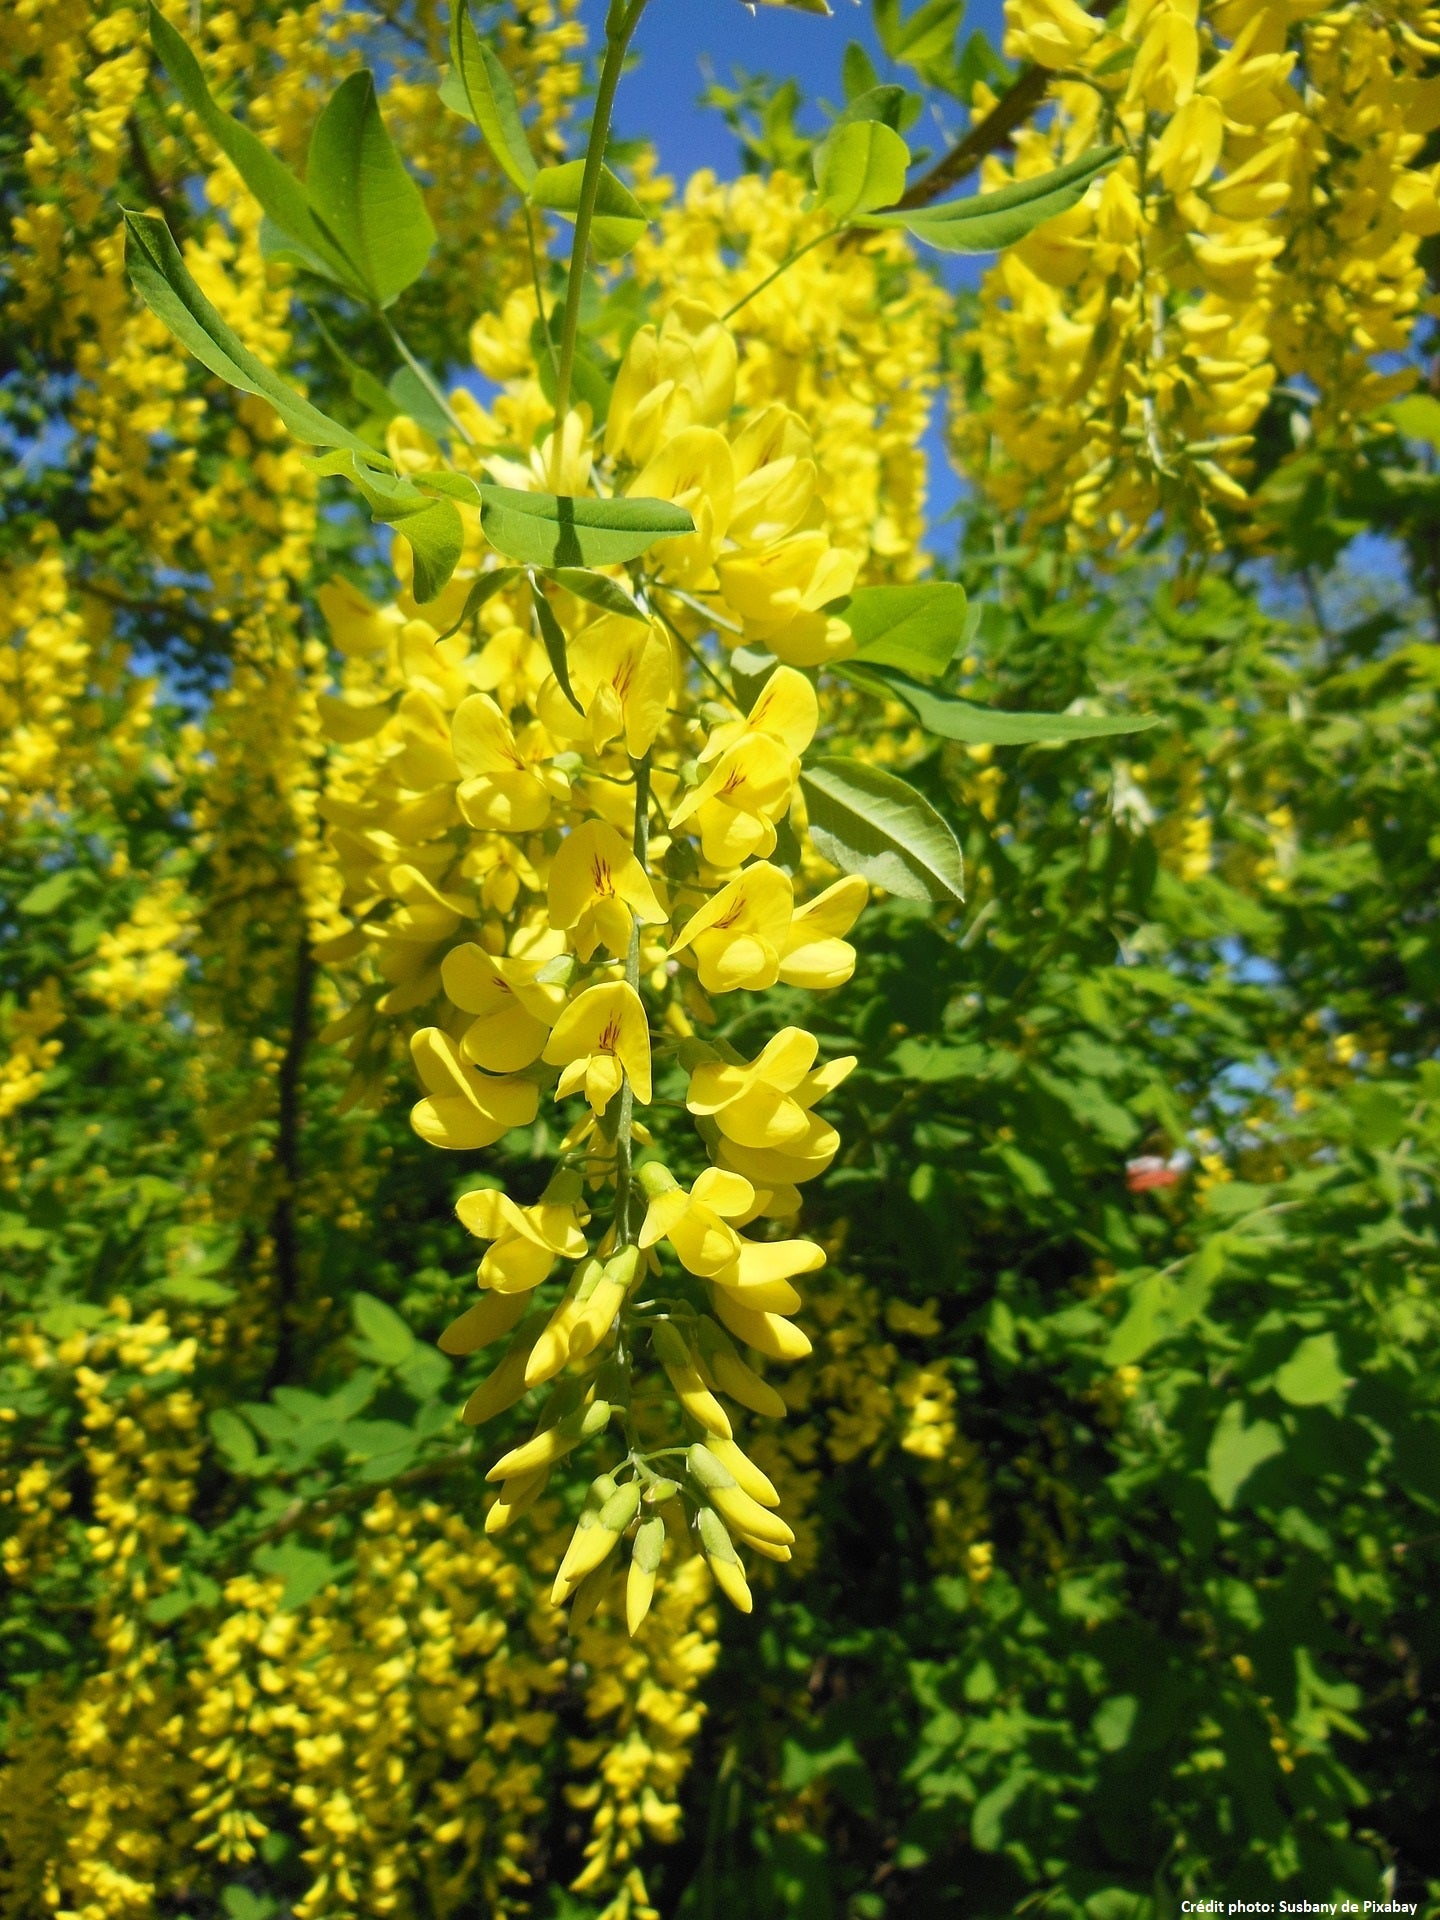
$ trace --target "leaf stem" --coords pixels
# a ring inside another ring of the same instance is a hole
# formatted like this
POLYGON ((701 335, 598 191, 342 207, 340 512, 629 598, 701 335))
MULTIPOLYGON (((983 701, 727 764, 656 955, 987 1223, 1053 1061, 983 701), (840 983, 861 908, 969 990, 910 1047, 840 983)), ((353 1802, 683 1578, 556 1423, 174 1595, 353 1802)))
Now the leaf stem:
POLYGON ((387 315, 380 311, 379 316, 393 344, 411 370, 421 382, 467 446, 474 446, 474 439, 453 410, 442 390, 429 372, 412 352, 387 315))
POLYGON ((544 304, 535 235, 533 211, 527 201, 524 209, 528 249, 533 291, 536 300, 537 316, 543 335, 552 373, 558 382, 558 369, 554 342, 544 304))
POLYGON ((586 152, 569 265, 556 384, 556 432, 562 431, 568 408, 577 343, 581 300, 590 234, 608 137, 611 113, 629 44, 648 0, 611 0, 606 26, 606 46, 586 152))
POLYGON ((722 323, 726 323, 747 304, 765 290, 802 257, 824 241, 835 238, 846 229, 838 225, 811 239, 803 246, 794 250, 764 278, 721 316, 722 323))
MULTIPOLYGON (((633 1090, 627 1074, 620 1093, 620 1107, 615 1146, 616 1182, 615 1226, 617 1242, 621 1245, 630 1244, 634 1237, 631 1224, 633 1090)), ((650 758, 648 750, 645 755, 630 761, 635 778, 635 815, 632 848, 643 870, 647 861, 649 832, 650 758)), ((633 915, 625 969, 625 982, 638 993, 640 970, 641 925, 638 915, 633 915)))

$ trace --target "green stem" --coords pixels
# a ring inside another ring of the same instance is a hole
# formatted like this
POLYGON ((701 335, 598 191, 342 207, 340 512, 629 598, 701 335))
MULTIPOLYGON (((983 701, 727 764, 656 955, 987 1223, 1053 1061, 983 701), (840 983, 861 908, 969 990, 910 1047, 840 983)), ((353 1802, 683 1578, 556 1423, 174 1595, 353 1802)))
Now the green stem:
POLYGON ((808 252, 823 242, 837 237, 844 229, 837 226, 817 236, 790 254, 764 278, 721 316, 723 322, 727 322, 745 306, 767 288, 808 252))
MULTIPOLYGON (((620 1245, 630 1244, 635 1237, 631 1222, 633 1090, 627 1075, 621 1090, 619 1116, 616 1137, 616 1199, 615 1222, 617 1241, 620 1245)), ((635 856, 643 869, 647 860, 649 827, 650 760, 648 752, 641 758, 630 761, 635 778, 635 819, 632 845, 635 856)), ((638 993, 640 970, 641 921, 633 915, 625 969, 625 982, 638 993)))
POLYGON ((472 436, 454 412, 446 397, 426 368, 411 351, 386 314, 380 313, 379 317, 384 325, 394 346, 439 406, 447 419, 468 447, 475 444, 472 436))
POLYGON ((537 314, 544 338, 552 373, 558 379, 555 347, 544 304, 535 237, 533 213, 527 202, 525 209, 525 219, 532 284, 537 306, 537 314))
POLYGON ((568 408, 578 334, 581 299, 591 229, 609 131, 612 108, 630 42, 647 0, 612 0, 606 24, 606 48, 586 152, 570 258, 556 386, 556 430, 561 432, 568 408))

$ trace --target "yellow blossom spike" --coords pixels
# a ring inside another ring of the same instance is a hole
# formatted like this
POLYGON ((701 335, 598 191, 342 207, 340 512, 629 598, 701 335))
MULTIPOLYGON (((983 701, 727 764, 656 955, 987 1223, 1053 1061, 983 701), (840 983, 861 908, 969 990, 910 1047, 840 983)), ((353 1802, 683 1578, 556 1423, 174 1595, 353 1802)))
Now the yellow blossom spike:
POLYGON ((544 962, 499 958, 471 942, 450 950, 441 964, 441 979, 447 998, 459 1009, 477 1016, 466 1031, 460 1047, 466 1058, 490 1072, 508 1073, 520 1070, 538 1058, 551 1027, 565 1003, 564 988, 536 980, 544 962))
POLYGON ((462 1411, 462 1421, 468 1425, 479 1425, 517 1403, 528 1389, 525 1374, 528 1356, 544 1324, 544 1314, 536 1314, 522 1321, 500 1363, 470 1395, 462 1411))
POLYGON ((716 1436, 705 1441, 706 1448, 732 1476, 738 1485, 753 1499, 766 1508, 779 1508, 780 1495, 770 1480, 734 1440, 726 1441, 716 1436))
POLYGON ((518 1476, 503 1482, 496 1497, 487 1510, 485 1522, 485 1534, 493 1536, 502 1532, 531 1507, 542 1494, 550 1479, 552 1469, 545 1467, 527 1475, 518 1476))
POLYGON ((748 1614, 753 1610, 753 1600, 733 1543, 718 1514, 711 1507, 702 1507, 696 1517, 696 1529, 709 1567, 718 1585, 740 1612, 748 1614))
POLYGON ((601 1399, 575 1409, 552 1426, 544 1429, 522 1444, 508 1451, 488 1471, 486 1477, 491 1482, 533 1472, 542 1467, 549 1467, 584 1441, 602 1432, 608 1423, 611 1411, 609 1404, 601 1399))

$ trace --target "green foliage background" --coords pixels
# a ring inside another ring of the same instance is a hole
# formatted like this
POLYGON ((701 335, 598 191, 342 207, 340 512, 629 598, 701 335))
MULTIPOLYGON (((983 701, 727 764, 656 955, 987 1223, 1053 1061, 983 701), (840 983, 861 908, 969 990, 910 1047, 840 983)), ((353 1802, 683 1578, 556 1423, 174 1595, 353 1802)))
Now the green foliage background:
MULTIPOLYGON (((894 1334, 903 1358, 947 1369, 994 1560, 989 1578, 963 1578, 932 1525, 948 1468, 881 1441, 823 1475, 814 1570, 772 1582, 751 1620, 727 1616, 679 1845, 655 1861, 666 1920, 877 1920, 884 1915, 1161 1917, 1186 1897, 1440 1900, 1436 1831, 1440 1401, 1436 1369, 1440 792, 1435 765, 1440 653, 1427 606, 1437 534, 1433 456, 1419 444, 1315 467, 1295 491, 1275 570, 1231 558, 1182 595, 1163 547, 1098 581, 1055 552, 1016 556, 977 507, 966 516, 956 570, 985 605, 971 698, 1052 712, 1096 691, 1166 720, 1126 756, 1107 743, 934 752, 912 775, 964 830, 972 898, 953 921, 895 902, 863 921, 861 966, 842 996, 794 1008, 829 1050, 862 1054, 833 1111, 847 1148, 807 1215, 882 1300, 935 1305, 938 1335, 894 1334), (1386 592, 1378 612, 1344 553, 1361 527, 1397 533, 1386 592), (1212 842, 1208 872, 1182 875, 1177 836, 1203 810, 1212 842), (1136 1185, 1149 1161, 1178 1178, 1136 1185)), ((468 1295, 471 1250, 451 1211, 457 1190, 496 1173, 525 1198, 532 1143, 516 1138, 461 1172, 413 1139, 401 1089, 377 1117, 340 1113, 343 1061, 312 1035, 312 983, 283 915, 245 931, 288 981, 246 1032, 290 1051, 290 1102, 255 1125, 261 1169, 281 1155, 295 1189, 197 1227, 191 1202, 213 1166, 194 1096, 207 990, 202 959, 165 1017, 140 1022, 73 997, 58 1064, 10 1124, 0 1232, 6 1325, 56 1338, 102 1324, 115 1294, 171 1308, 201 1330, 209 1442, 177 1588, 148 1611, 158 1635, 202 1636, 226 1574, 247 1563, 284 1575, 288 1606, 345 1577, 343 1543, 316 1544, 305 1516, 348 1516, 379 1484, 428 1485, 478 1515, 481 1485, 449 1430, 464 1385, 431 1342, 468 1295), (283 1291, 246 1300, 262 1240, 293 1236, 283 1291), (371 1168, 358 1227, 334 1220, 347 1169, 371 1168), (240 1302, 244 1341, 203 1339, 240 1302)), ((104 806, 32 818, 3 848, 0 1007, 10 1021, 46 979, 76 980, 137 897, 136 874, 189 869, 196 792, 159 774, 223 668, 137 601, 133 637, 161 649, 167 689, 145 754, 95 768, 104 806)), ((99 1575, 84 1546, 86 1488, 78 1480, 70 1552, 3 1601, 4 1711, 19 1715, 39 1683, 68 1688, 102 1656, 87 1629, 99 1575)), ((74 1465, 76 1403, 8 1348, 3 1393, 15 1455, 74 1465)), ((1 538, 17 548, 41 513, 86 533, 84 473, 61 460, 39 480, 11 471, 1 538)), ((573 1920, 595 1909, 558 1889, 576 1864, 570 1815, 557 1793, 538 1826, 542 1910, 573 1920)), ((302 1882, 283 1843, 232 1882, 223 1909, 240 1920, 284 1910, 302 1882)), ((44 421, 64 369, 12 352, 6 406, 16 432, 44 421)), ((252 1071, 242 1047, 217 1074, 243 1112, 252 1071)), ((112 1395, 165 1393, 165 1377, 115 1380, 112 1395)))

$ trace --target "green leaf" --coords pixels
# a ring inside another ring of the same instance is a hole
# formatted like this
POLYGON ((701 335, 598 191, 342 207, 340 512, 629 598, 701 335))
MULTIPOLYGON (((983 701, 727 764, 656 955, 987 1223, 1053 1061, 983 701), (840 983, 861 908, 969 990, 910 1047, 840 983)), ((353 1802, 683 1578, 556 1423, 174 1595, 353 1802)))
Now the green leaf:
POLYGON ((34 886, 17 902, 17 910, 28 917, 43 918, 55 912, 65 901, 82 876, 79 868, 69 868, 51 875, 34 886))
POLYGON ((908 147, 899 134, 879 120, 859 119, 837 125, 816 150, 814 164, 819 203, 840 224, 848 223, 853 216, 893 205, 903 193, 910 156, 908 147))
POLYGON ((618 564, 637 558, 658 540, 694 531, 693 519, 684 509, 667 502, 640 498, 600 500, 523 491, 486 483, 476 489, 482 504, 482 526, 492 545, 508 558, 546 569, 567 566, 591 567, 618 564))
MULTIPOLYGON (((618 259, 640 239, 649 223, 639 202, 609 168, 602 165, 592 219, 590 245, 596 260, 618 259)), ((585 162, 578 160, 540 169, 529 186, 531 204, 573 220, 578 212, 585 162)))
POLYGON ((1381 417, 1389 420, 1407 437, 1424 441, 1440 449, 1440 401, 1428 394, 1412 394, 1384 408, 1381 417))
POLYGON ((379 307, 388 305, 421 275, 437 237, 421 194, 390 139, 379 110, 372 75, 364 70, 350 75, 333 94, 315 128, 309 148, 306 185, 310 203, 351 264, 363 290, 379 307))
POLYGON ((516 189, 526 195, 538 171, 521 116, 519 101, 507 71, 487 43, 480 38, 470 16, 468 0, 452 9, 450 52, 452 67, 440 89, 442 101, 479 128, 492 154, 516 189))
POLYGON ((231 1471, 240 1474, 249 1473, 259 1458, 259 1449, 250 1426, 230 1409, 220 1408, 209 1414, 208 1424, 211 1435, 231 1471))
POLYGON ((1138 1713, 1139 1701, 1133 1694, 1117 1694, 1103 1701, 1092 1717, 1091 1730, 1100 1748, 1106 1752, 1117 1752, 1128 1744, 1138 1713))
POLYGON ((149 33, 155 52, 184 103, 198 118, 219 149, 230 159, 271 222, 299 249, 293 255, 299 262, 334 279, 348 279, 345 260, 314 215, 307 192, 292 172, 247 128, 218 106, 212 97, 198 60, 184 39, 152 2, 149 11, 149 33))
POLYGON ((221 1588, 217 1582, 205 1575, 187 1569, 182 1571, 179 1582, 149 1602, 145 1609, 145 1616, 151 1623, 163 1625, 180 1617, 196 1606, 212 1606, 221 1599, 221 1588))
POLYGON ((399 1366, 409 1358, 415 1346, 415 1337, 403 1319, 386 1303, 365 1292, 357 1292, 352 1301, 352 1313, 355 1325, 367 1349, 367 1356, 383 1366, 399 1366))
POLYGON ((406 365, 396 371, 385 390, 394 410, 405 414, 436 440, 449 439, 454 433, 455 429, 429 387, 411 367, 406 365))
POLYGON ((391 522, 425 511, 431 499, 407 478, 383 471, 371 464, 377 456, 367 448, 368 459, 361 459, 346 451, 335 451, 311 457, 307 463, 320 476, 346 478, 359 491, 377 520, 391 522))
POLYGON ((1274 1388, 1287 1403, 1298 1406, 1320 1405, 1335 1400, 1350 1382, 1340 1365, 1334 1333, 1327 1332, 1304 1338, 1275 1375, 1274 1388))
POLYGON ((964 0, 927 0, 907 20, 901 17, 899 0, 879 0, 875 12, 877 30, 891 59, 917 69, 950 54, 964 13, 964 0))
POLYGON ((940 675, 971 630, 965 590, 956 583, 935 582, 915 585, 862 588, 825 609, 846 623, 857 643, 856 660, 896 668, 923 679, 940 675))
POLYGON ((412 597, 421 605, 432 601, 441 593, 453 574, 463 551, 464 531, 458 510, 450 500, 433 501, 423 512, 406 515, 396 521, 397 531, 410 544, 413 560, 412 597))
POLYGON ((557 568, 549 572, 547 577, 577 596, 615 615, 646 624, 648 618, 625 589, 606 575, 579 568, 557 568))
POLYGON ((348 449, 368 460, 376 456, 364 441, 317 409, 252 354, 206 298, 188 272, 166 224, 161 217, 127 211, 123 213, 127 236, 126 263, 140 297, 202 364, 232 386, 267 400, 293 435, 304 444, 348 449))
POLYGON ((835 118, 834 127, 857 121, 880 121, 900 135, 918 117, 923 105, 921 96, 895 84, 875 84, 851 98, 835 118))
POLYGON ((332 1561, 327 1554, 291 1541, 261 1545, 252 1555, 253 1564, 262 1574, 283 1579, 284 1585, 279 1604, 282 1610, 291 1611, 303 1605, 323 1588, 348 1570, 347 1566, 332 1561))
POLYGON ((531 590, 536 617, 545 651, 558 684, 572 706, 583 715, 585 710, 574 693, 569 677, 565 635, 544 593, 532 577, 531 590))
POLYGON ((436 637, 441 640, 449 638, 469 621, 491 597, 519 577, 520 569, 512 567, 504 567, 482 574, 469 590, 463 610, 453 625, 436 637))
POLYGON ((919 685, 892 668, 877 666, 867 669, 864 677, 882 683, 885 689, 903 700, 927 729, 945 738, 972 744, 1007 745, 1049 743, 1132 734, 1160 725, 1162 716, 1115 716, 1030 714, 983 708, 919 685))
POLYGON ((952 829, 927 801, 900 778, 879 768, 851 759, 824 758, 802 769, 811 840, 822 855, 846 873, 858 873, 902 898, 934 901, 963 899, 963 856, 952 829))
POLYGON ((1093 148, 1066 166, 1012 184, 998 191, 927 208, 868 214, 856 218, 855 224, 873 228, 903 227, 917 238, 942 251, 972 253, 995 251, 1013 244, 1040 225, 1078 203, 1094 178, 1114 162, 1120 151, 1119 147, 1093 148))
POLYGON ((1207 1476, 1212 1493, 1222 1509, 1231 1510, 1242 1486, 1262 1463, 1282 1451, 1285 1443, 1280 1429, 1270 1422, 1261 1420, 1249 1426, 1244 1425, 1244 1409, 1241 1401, 1233 1400, 1225 1407, 1216 1428, 1207 1453, 1207 1476))
POLYGON ((879 88, 879 75, 869 54, 861 43, 852 41, 847 44, 842 61, 842 82, 848 102, 852 103, 879 88))

